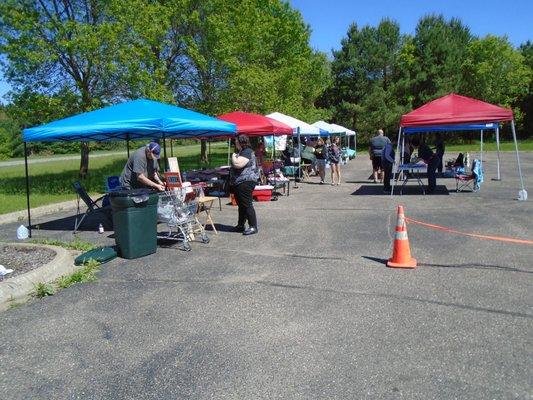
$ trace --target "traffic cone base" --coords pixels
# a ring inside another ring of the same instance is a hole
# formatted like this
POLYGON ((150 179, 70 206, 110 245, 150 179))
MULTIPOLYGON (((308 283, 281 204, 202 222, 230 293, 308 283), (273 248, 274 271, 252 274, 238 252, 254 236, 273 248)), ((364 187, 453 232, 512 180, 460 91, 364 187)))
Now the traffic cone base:
POLYGON ((412 258, 407 262, 405 263, 396 263, 392 261, 392 258, 388 260, 387 265, 388 267, 393 268, 402 268, 411 269, 416 268, 417 264, 417 263, 416 259, 412 258))

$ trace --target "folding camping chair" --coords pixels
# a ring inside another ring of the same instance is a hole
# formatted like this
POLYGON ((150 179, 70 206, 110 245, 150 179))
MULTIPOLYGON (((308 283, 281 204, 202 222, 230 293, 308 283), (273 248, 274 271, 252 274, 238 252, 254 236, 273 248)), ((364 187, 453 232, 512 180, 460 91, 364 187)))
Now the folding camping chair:
POLYGON ((73 182, 73 187, 77 194, 77 211, 74 229, 73 233, 77 233, 78 230, 87 216, 92 213, 100 212, 104 212, 106 218, 111 221, 110 215, 108 213, 110 209, 109 206, 98 205, 97 202, 102 201, 107 196, 105 195, 100 197, 93 201, 79 181, 73 182), (82 215, 80 207, 80 199, 87 206, 87 210, 82 215))
POLYGON ((474 159, 472 163, 472 167, 471 174, 460 174, 462 173, 455 174, 456 188, 456 192, 461 192, 469 188, 472 192, 476 192, 480 189, 480 185, 483 181, 483 175, 480 160, 474 159))

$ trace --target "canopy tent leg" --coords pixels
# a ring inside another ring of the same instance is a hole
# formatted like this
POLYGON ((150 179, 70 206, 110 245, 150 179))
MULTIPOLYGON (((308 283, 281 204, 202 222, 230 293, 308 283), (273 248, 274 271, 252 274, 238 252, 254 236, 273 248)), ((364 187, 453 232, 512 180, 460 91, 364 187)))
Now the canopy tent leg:
POLYGON ((520 181, 521 189, 519 193, 518 200, 527 200, 527 192, 525 189, 524 184, 521 167, 519 156, 517 141, 515 129, 514 118, 511 122, 512 131, 515 148, 517 162, 520 181))
POLYGON ((500 167, 500 145, 499 130, 499 126, 497 126, 496 129, 496 135, 497 155, 497 175, 496 180, 499 181, 501 180, 500 167))
POLYGON ((208 165, 210 164, 211 160, 211 142, 208 138, 207 140, 208 144, 208 165))
POLYGON ((173 141, 174 140, 170 139, 170 147, 171 157, 175 156, 173 154, 173 141))
POLYGON ((164 171, 168 171, 167 158, 167 150, 166 143, 165 134, 163 134, 163 142, 164 160, 164 171))
MULTIPOLYGON (((481 130, 481 136, 480 134, 481 139, 480 144, 480 165, 482 169, 483 166, 483 146, 484 132, 485 131, 481 130)), ((483 170, 483 169, 480 170, 484 171, 483 170)))
POLYGON ((298 152, 299 164, 298 173, 299 181, 301 181, 301 141, 300 132, 300 128, 298 125, 297 129, 298 147, 298 152))
POLYGON ((227 162, 228 166, 232 165, 230 163, 230 159, 231 143, 231 138, 228 138, 228 147, 227 158, 227 162))
POLYGON ((130 144, 129 146, 130 142, 129 135, 128 133, 126 136, 127 153, 128 160, 129 159, 130 153, 130 144))
MULTIPOLYGON (((293 188, 295 188, 297 189, 298 187, 296 179, 296 171, 294 170, 295 166, 294 163, 291 162, 292 170, 292 175, 294 179, 294 183, 293 188)), ((292 136, 291 134, 292 152, 292 154, 293 160, 296 156, 296 149, 294 139, 294 132, 292 136)), ((289 155, 289 161, 291 157, 291 156, 290 152, 289 155)))
POLYGON ((25 168, 25 172, 26 194, 27 206, 28 224, 29 236, 31 239, 32 235, 31 215, 30 204, 30 194, 29 183, 28 164, 27 153, 28 155, 27 148, 27 144, 28 143, 24 142, 24 148, 25 168))
MULTIPOLYGON (((401 165, 403 157, 403 151, 402 154, 399 153, 400 149, 400 140, 402 132, 402 130, 400 126, 398 133, 397 146, 395 158, 395 164, 396 162, 396 158, 399 157, 398 159, 401 165)), ((394 191, 394 187, 396 182, 397 170, 399 168, 395 168, 395 165, 393 165, 393 174, 392 179, 391 192, 390 197, 392 198, 394 191)))

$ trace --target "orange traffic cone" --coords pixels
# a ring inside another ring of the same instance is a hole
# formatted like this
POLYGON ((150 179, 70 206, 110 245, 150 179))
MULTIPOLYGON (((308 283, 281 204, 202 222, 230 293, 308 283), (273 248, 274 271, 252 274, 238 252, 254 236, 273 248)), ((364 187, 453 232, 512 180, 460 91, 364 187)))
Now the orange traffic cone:
POLYGON ((412 258, 411 255, 404 214, 403 206, 398 206, 398 213, 395 238, 392 257, 387 261, 387 266, 393 268, 415 268, 417 264, 416 259, 412 258))

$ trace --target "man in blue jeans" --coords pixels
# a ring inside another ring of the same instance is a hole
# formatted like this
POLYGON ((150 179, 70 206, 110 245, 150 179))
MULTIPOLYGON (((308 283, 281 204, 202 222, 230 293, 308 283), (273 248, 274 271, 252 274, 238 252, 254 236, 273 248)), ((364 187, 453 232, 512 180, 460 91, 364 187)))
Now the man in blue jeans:
POLYGON ((428 189, 427 187, 426 193, 430 194, 433 193, 436 187, 436 172, 438 165, 439 159, 433 152, 426 143, 420 143, 419 138, 414 138, 411 142, 414 147, 418 149, 418 158, 423 160, 427 165, 428 189))

